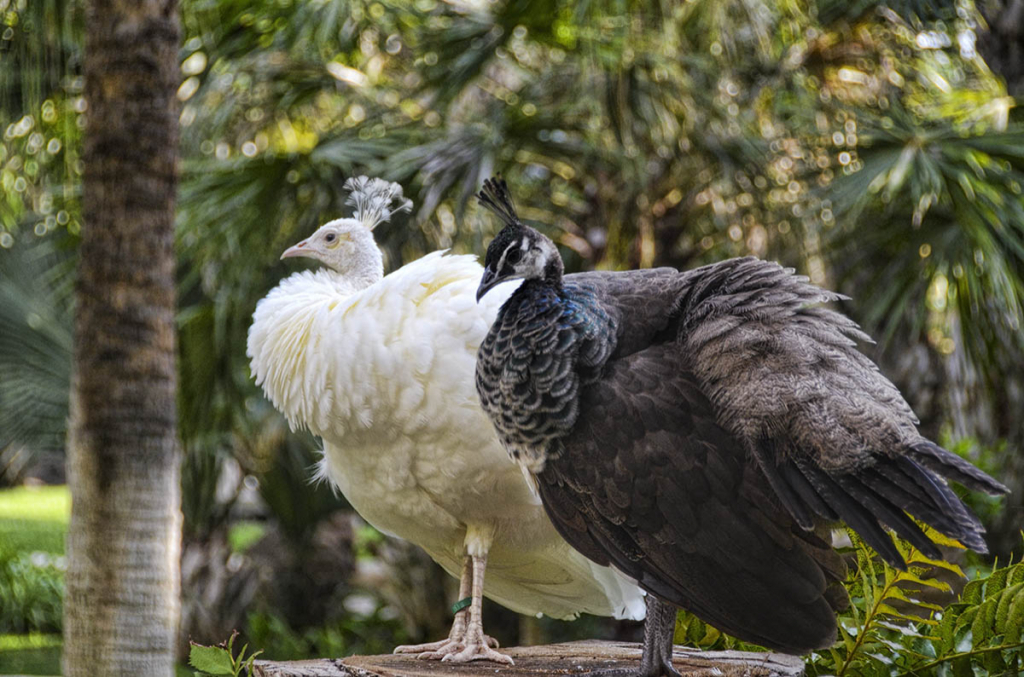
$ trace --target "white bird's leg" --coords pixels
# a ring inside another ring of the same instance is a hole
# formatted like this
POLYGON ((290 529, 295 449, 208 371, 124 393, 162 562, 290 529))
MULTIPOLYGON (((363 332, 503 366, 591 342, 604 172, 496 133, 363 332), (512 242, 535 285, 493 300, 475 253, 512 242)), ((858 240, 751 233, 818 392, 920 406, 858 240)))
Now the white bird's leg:
POLYGON ((486 554, 471 555, 473 571, 472 596, 468 625, 465 634, 464 647, 461 651, 444 656, 442 660, 446 662, 468 662, 478 660, 488 660, 513 666, 513 660, 507 655, 496 651, 498 644, 494 639, 483 634, 482 611, 483 583, 487 560, 486 554))
MULTIPOLYGON (((418 659, 440 659, 444 656, 464 648, 464 639, 468 622, 469 610, 465 608, 456 613, 453 622, 448 638, 435 642, 413 645, 402 645, 395 648, 393 653, 416 653, 418 659)), ((471 557, 466 554, 460 579, 458 601, 470 596, 472 589, 473 570, 471 557)))

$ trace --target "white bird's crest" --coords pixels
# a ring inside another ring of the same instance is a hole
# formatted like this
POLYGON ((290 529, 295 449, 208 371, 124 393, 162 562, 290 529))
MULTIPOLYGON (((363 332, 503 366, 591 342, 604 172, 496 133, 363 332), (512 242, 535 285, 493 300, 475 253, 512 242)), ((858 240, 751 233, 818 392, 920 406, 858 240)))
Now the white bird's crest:
POLYGON ((412 201, 403 197, 403 188, 397 183, 389 182, 379 178, 370 178, 366 176, 361 176, 348 179, 344 185, 345 189, 352 192, 346 200, 346 204, 356 206, 354 218, 362 223, 367 229, 372 230, 381 223, 388 221, 394 213, 411 210, 412 201), (392 209, 392 204, 396 199, 399 204, 392 209))

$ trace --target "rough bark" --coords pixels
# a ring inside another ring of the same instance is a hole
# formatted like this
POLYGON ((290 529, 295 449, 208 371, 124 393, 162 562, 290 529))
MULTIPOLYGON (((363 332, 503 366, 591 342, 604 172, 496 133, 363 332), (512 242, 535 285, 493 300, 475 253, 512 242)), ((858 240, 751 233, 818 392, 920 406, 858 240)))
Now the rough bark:
MULTIPOLYGON (((510 677, 521 675, 570 675, 611 668, 637 668, 641 652, 639 644, 601 641, 583 641, 532 647, 516 647, 506 650, 516 661, 515 666, 501 666, 485 661, 460 665, 435 661, 420 661, 409 655, 353 656, 341 659, 325 659, 290 662, 255 661, 255 677, 426 677, 458 675, 462 677, 493 677, 496 673, 510 677)), ((682 675, 689 677, 800 677, 805 674, 803 661, 798 657, 774 653, 756 653, 733 651, 704 651, 676 646, 673 652, 673 666, 682 675)))
POLYGON ((176 0, 91 0, 86 13, 85 94, 88 110, 84 141, 83 224, 76 300, 75 353, 68 466, 73 505, 68 541, 69 564, 65 605, 64 675, 173 675, 173 646, 178 616, 180 525, 179 450, 176 436, 173 215, 176 186, 177 106, 179 28, 176 0))

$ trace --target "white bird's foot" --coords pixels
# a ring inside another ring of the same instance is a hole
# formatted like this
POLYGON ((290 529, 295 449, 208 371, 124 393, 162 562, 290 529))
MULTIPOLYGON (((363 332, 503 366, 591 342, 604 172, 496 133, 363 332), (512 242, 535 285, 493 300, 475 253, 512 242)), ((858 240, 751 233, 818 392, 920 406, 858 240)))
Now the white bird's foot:
POLYGON ((487 660, 508 665, 514 665, 512 658, 505 654, 495 650, 499 645, 495 639, 480 632, 474 633, 471 628, 460 648, 446 654, 441 657, 442 662, 465 663, 480 660, 487 660))
MULTIPOLYGON (((466 638, 468 633, 464 622, 460 623, 461 619, 457 619, 448 638, 435 642, 412 645, 400 645, 393 650, 393 654, 417 654, 417 659, 424 660, 441 660, 448 656, 462 652, 467 648, 466 638)), ((496 649, 500 646, 497 640, 487 635, 482 635, 483 640, 488 648, 496 649)))
POLYGON ((393 650, 395 654, 417 653, 417 659, 426 660, 441 660, 446 662, 463 663, 480 660, 487 660, 508 665, 514 664, 510 656, 494 650, 500 647, 498 641, 484 633, 482 622, 482 606, 483 578, 486 565, 486 554, 465 557, 460 584, 460 601, 457 607, 461 607, 456 615, 448 638, 437 642, 415 645, 402 645, 393 650), (467 599, 470 603, 467 609, 463 604, 467 599))
POLYGON ((413 645, 401 645, 396 647, 393 651, 394 654, 406 654, 415 653, 423 656, 429 653, 436 652, 453 643, 451 637, 446 639, 433 642, 413 645))

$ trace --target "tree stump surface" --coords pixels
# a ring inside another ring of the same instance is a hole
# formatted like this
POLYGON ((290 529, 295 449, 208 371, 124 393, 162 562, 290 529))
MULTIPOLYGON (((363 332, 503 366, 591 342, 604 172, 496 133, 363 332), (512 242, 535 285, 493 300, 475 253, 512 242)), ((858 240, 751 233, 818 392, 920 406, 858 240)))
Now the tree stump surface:
MULTIPOLYGON (((309 660, 291 662, 255 661, 255 677, 437 677, 441 676, 470 677, 520 677, 530 675, 572 675, 599 669, 636 667, 639 662, 641 650, 640 644, 591 640, 558 644, 504 649, 516 662, 512 667, 481 661, 465 664, 455 664, 436 661, 421 661, 410 655, 351 656, 346 658, 309 660)), ((754 653, 734 651, 701 651, 676 646, 672 663, 680 673, 689 677, 801 677, 805 674, 803 661, 797 657, 773 653, 754 653)))

